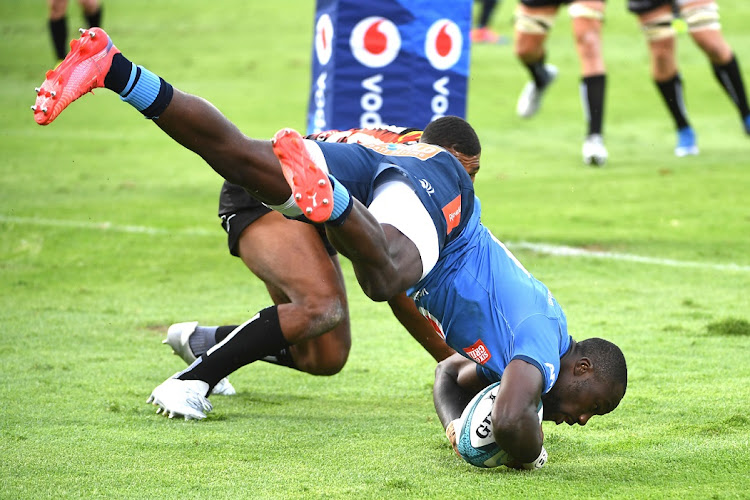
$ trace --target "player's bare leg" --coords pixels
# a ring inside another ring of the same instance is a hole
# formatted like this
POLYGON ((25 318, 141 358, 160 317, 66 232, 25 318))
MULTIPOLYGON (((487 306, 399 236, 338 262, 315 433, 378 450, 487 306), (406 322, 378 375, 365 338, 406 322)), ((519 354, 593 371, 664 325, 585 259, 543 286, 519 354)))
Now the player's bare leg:
POLYGON ((217 109, 205 99, 179 91, 150 71, 127 60, 114 45, 105 31, 98 27, 81 31, 81 38, 71 41, 71 51, 56 69, 48 71, 44 82, 36 89, 37 97, 33 109, 36 122, 44 126, 52 123, 67 106, 95 88, 105 87, 116 92, 145 116, 154 120, 160 128, 177 142, 199 155, 225 179, 250 189, 257 187, 253 194, 262 201, 276 204, 288 199, 290 190, 280 173, 279 163, 273 153, 270 142, 248 138, 217 109))
POLYGON ((581 66, 581 95, 587 129, 586 135, 582 147, 582 157, 585 164, 593 166, 601 166, 605 164, 609 155, 603 141, 603 123, 606 81, 606 71, 602 51, 602 43, 601 30, 604 17, 604 2, 596 1, 578 0, 570 5, 569 12, 572 17, 572 27, 581 66))
POLYGON ((549 86, 557 78, 558 70, 554 65, 544 63, 546 59, 545 43, 549 32, 553 24, 558 8, 557 6, 539 7, 531 8, 519 3, 516 8, 514 51, 517 58, 527 69, 531 78, 525 85, 517 101, 516 113, 523 118, 531 118, 539 111, 544 95, 549 86))
POLYGON ((418 249, 414 243, 392 226, 379 223, 363 204, 351 197, 343 185, 317 167, 302 143, 303 139, 295 130, 283 129, 274 136, 274 151, 282 164, 288 182, 295 192, 294 198, 303 212, 313 216, 319 222, 326 222, 326 231, 331 242, 338 251, 351 260, 359 283, 367 296, 376 301, 386 301, 418 281, 421 276, 422 264, 418 249), (332 203, 324 205, 315 190, 330 185, 329 191, 323 194, 332 203), (321 183, 327 177, 331 183, 321 183), (316 193, 314 198, 308 193, 316 193))
POLYGON ((351 341, 345 285, 336 256, 329 256, 315 228, 308 224, 288 220, 277 212, 270 212, 246 228, 239 240, 239 254, 246 266, 265 283, 274 304, 288 304, 291 314, 301 314, 306 328, 294 330, 296 335, 288 337, 294 367, 304 372, 319 375, 331 375, 340 371, 346 363, 351 346, 351 341), (341 318, 335 327, 329 330, 331 317, 341 318))
POLYGON ((682 157, 699 154, 696 135, 690 123, 685 100, 683 84, 677 63, 675 32, 672 21, 673 14, 671 5, 664 5, 639 15, 639 22, 647 41, 650 55, 650 71, 655 84, 674 122, 677 138, 674 152, 677 157, 682 157))
MULTIPOLYGON (((133 64, 122 56, 104 30, 82 30, 81 38, 71 43, 71 51, 58 68, 47 73, 45 81, 37 91, 37 100, 33 107, 35 122, 44 125, 51 123, 70 104, 94 88, 105 87, 116 92, 126 101, 147 117, 154 120, 160 128, 177 142, 198 154, 226 179, 249 189, 262 201, 272 204, 282 203, 290 197, 291 189, 285 181, 270 142, 250 139, 243 134, 212 105, 203 99, 181 92, 145 68, 133 64)), ((182 415, 188 418, 203 418, 212 407, 205 398, 221 379, 239 367, 289 346, 289 340, 310 334, 311 328, 320 334, 336 327, 345 316, 342 312, 327 315, 314 325, 309 325, 307 315, 291 304, 282 304, 261 311, 196 360, 188 369, 173 376, 155 389, 148 399, 170 416, 182 415)))
POLYGON ((750 135, 750 107, 739 63, 731 47, 723 36, 721 29, 719 10, 717 3, 713 0, 695 0, 680 4, 680 14, 685 20, 691 37, 704 53, 710 61, 715 77, 735 106, 740 116, 745 133, 750 135))

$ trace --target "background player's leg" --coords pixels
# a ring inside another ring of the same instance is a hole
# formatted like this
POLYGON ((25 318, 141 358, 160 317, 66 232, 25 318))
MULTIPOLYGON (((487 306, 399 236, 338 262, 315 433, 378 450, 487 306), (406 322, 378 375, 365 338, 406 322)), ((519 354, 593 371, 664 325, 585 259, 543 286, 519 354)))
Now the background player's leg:
POLYGON ((68 51, 68 30, 66 13, 68 0, 48 0, 49 14, 48 27, 56 58, 59 62, 64 59, 68 51))
POLYGON ((601 29, 604 16, 604 2, 578 1, 570 5, 569 12, 572 18, 572 27, 581 66, 581 95, 587 129, 582 149, 583 162, 590 165, 601 165, 607 162, 608 154, 603 139, 603 127, 606 81, 606 71, 602 51, 601 29))
POLYGON ((557 76, 557 68, 552 65, 546 64, 546 53, 545 44, 549 30, 552 28, 558 7, 554 6, 538 8, 531 8, 519 3, 516 9, 514 51, 518 60, 525 66, 531 77, 531 81, 527 82, 519 97, 516 110, 518 115, 524 118, 529 118, 535 115, 539 109, 544 93, 557 76))

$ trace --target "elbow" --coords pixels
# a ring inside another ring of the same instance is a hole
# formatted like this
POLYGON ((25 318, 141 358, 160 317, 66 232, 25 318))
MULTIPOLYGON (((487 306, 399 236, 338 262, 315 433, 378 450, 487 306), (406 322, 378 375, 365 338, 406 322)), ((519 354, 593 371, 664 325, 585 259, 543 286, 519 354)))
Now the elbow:
POLYGON ((446 372, 446 365, 445 360, 443 360, 436 365, 435 372, 435 380, 437 380, 441 378, 446 372))
POLYGON ((376 302, 383 302, 388 301, 403 291, 382 280, 375 282, 361 283, 363 291, 367 297, 376 302))

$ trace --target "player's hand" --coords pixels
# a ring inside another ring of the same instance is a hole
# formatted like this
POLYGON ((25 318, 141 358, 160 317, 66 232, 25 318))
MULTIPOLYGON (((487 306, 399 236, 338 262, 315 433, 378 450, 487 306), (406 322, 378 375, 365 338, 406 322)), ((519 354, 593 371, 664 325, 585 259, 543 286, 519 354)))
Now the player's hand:
POLYGON ((518 461, 510 462, 505 464, 507 467, 519 470, 533 470, 541 468, 545 465, 548 459, 548 454, 545 448, 542 446, 540 454, 534 461, 527 463, 522 463, 518 461))
POLYGON ((457 441, 455 429, 453 424, 458 420, 452 420, 446 428, 446 434, 452 446, 455 453, 460 456, 457 446, 457 441))

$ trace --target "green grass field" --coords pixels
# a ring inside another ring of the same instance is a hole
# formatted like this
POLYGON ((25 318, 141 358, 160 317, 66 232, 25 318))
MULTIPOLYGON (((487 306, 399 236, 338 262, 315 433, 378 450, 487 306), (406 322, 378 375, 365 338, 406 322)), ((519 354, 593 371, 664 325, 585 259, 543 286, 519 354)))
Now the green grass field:
MULTIPOLYGON (((400 327, 385 305, 368 301, 346 262, 354 344, 346 369, 334 377, 318 378, 257 362, 230 377, 240 394, 213 398, 215 409, 202 423, 163 419, 144 401, 155 386, 184 365, 160 342, 169 323, 196 319, 207 325, 241 322, 270 302, 263 286, 228 251, 215 214, 220 178, 198 158, 181 148, 106 89, 84 97, 48 128, 35 125, 29 106, 52 61, 44 1, 1 0, 0 7, 0 495, 1 499, 82 498, 750 498, 750 204, 750 142, 703 56, 683 34, 677 42, 690 113, 701 147, 700 157, 674 158, 674 129, 649 76, 646 46, 623 0, 610 0, 604 35, 609 78, 605 131, 611 160, 603 170, 582 166, 579 153, 584 129, 578 93, 578 66, 566 13, 561 13, 550 40, 549 59, 562 70, 538 117, 527 122, 515 117, 515 100, 527 76, 507 46, 477 46, 473 52, 468 115, 484 143, 483 166, 477 182, 485 222, 554 293, 564 307, 573 337, 603 336, 621 345, 629 362, 629 389, 618 410, 581 428, 543 424, 550 464, 536 473, 472 468, 453 455, 432 406, 433 361, 400 327), (542 244, 602 253, 566 255, 539 250, 542 244)), ((249 136, 268 137, 284 125, 304 129, 314 2, 175 1, 107 0, 103 23, 123 53, 180 88, 211 100, 249 136)), ((721 0, 724 32, 750 79, 750 2, 721 0)), ((494 23, 507 34, 514 2, 504 1, 494 23)), ((71 28, 80 23, 75 2, 71 2, 71 28)))

